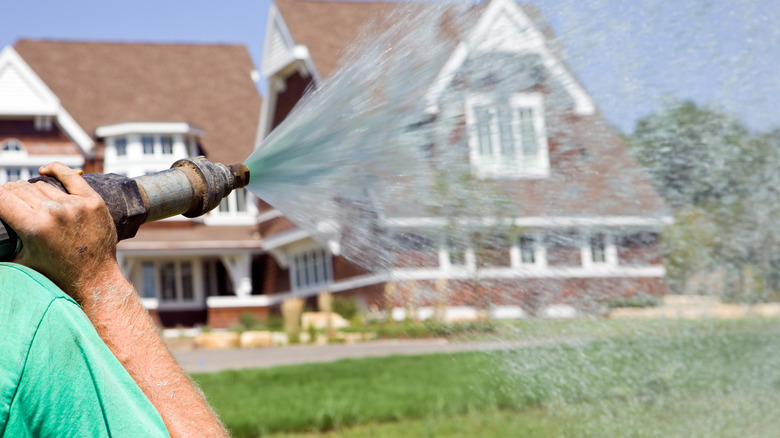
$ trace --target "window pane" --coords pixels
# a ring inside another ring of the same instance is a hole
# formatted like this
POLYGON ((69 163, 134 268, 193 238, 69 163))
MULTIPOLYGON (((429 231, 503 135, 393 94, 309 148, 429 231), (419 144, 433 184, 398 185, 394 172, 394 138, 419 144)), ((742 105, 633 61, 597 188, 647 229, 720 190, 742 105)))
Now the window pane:
POLYGON ((329 273, 327 267, 327 255, 324 250, 322 250, 320 256, 319 262, 317 268, 319 273, 318 277, 320 278, 322 283, 326 283, 330 280, 329 277, 329 273))
POLYGON ((533 110, 530 108, 522 108, 518 110, 520 122, 522 149, 523 157, 526 164, 533 164, 537 158, 538 152, 538 144, 534 125, 533 114, 533 110))
POLYGON ((191 262, 182 262, 181 267, 182 294, 182 299, 190 301, 194 299, 193 274, 192 271, 192 266, 191 262))
POLYGON ((597 233, 591 237, 591 246, 592 258, 594 263, 604 263, 606 260, 605 252, 606 246, 606 235, 603 233, 597 233))
POLYGON ((6 170, 7 174, 7 181, 9 182, 13 181, 17 181, 21 179, 21 169, 19 168, 9 168, 6 170))
POLYGON ((127 152, 127 139, 125 138, 117 138, 114 142, 115 147, 117 156, 126 156, 127 152))
POLYGON ((176 279, 175 264, 171 262, 165 263, 161 266, 160 274, 162 293, 162 299, 165 301, 176 301, 176 279))
POLYGON ((204 260, 202 266, 203 272, 203 276, 204 292, 206 296, 216 295, 216 288, 214 285, 214 277, 213 271, 215 268, 215 262, 212 260, 204 260))
POLYGON ((451 238, 452 239, 448 239, 447 246, 447 252, 448 250, 450 264, 454 266, 461 266, 466 264, 466 249, 464 245, 451 238))
POLYGON ((493 116, 492 112, 488 108, 482 107, 474 108, 477 128, 480 155, 484 157, 492 157, 493 151, 491 128, 493 116))
POLYGON ((156 291, 156 272, 155 265, 150 262, 146 262, 142 264, 142 283, 143 287, 142 292, 144 298, 157 298, 156 291))
POLYGON ((519 245, 521 257, 521 263, 526 264, 535 264, 535 248, 534 241, 533 237, 527 236, 521 236, 519 240, 519 245))
POLYGON ((298 255, 294 257, 295 274, 296 272, 295 283, 295 287, 300 287, 304 286, 305 267, 302 262, 302 256, 298 255))
POLYGON ((509 107, 499 106, 500 122, 499 126, 501 143, 500 145, 502 158, 506 161, 510 161, 514 160, 516 156, 515 137, 513 127, 513 122, 509 107))
POLYGON ((326 284, 330 281, 330 274, 328 267, 329 256, 324 249, 317 249, 296 255, 293 259, 295 274, 293 281, 295 288, 300 288, 309 287, 326 284))
POLYGON ((173 141, 172 137, 168 136, 164 136, 161 138, 162 154, 169 155, 173 154, 173 141))
POLYGON ((247 212, 247 193, 246 189, 242 188, 234 191, 237 201, 236 206, 238 212, 247 212))
POLYGON ((14 152, 22 151, 22 147, 20 142, 16 140, 7 140, 3 146, 3 151, 14 152))
POLYGON ((150 136, 142 136, 141 140, 143 148, 143 154, 148 155, 153 155, 154 153, 154 137, 150 136))
POLYGON ((229 204, 229 198, 231 195, 226 196, 228 197, 223 198, 220 202, 218 206, 218 211, 221 212, 228 212, 230 211, 229 204))

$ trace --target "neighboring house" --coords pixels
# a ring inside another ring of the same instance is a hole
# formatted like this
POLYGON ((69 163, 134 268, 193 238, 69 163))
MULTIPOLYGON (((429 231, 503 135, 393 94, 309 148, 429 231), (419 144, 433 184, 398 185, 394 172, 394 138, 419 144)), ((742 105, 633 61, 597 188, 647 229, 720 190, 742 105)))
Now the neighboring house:
MULTIPOLYGON (((0 183, 35 176, 38 166, 56 160, 88 172, 110 172, 132 177, 169 168, 177 159, 205 155, 209 160, 229 164, 244 161, 252 152, 256 138, 261 99, 253 79, 254 67, 245 47, 232 45, 154 44, 22 40, 0 52, 0 183)), ((123 272, 132 280, 146 307, 166 326, 206 323, 225 324, 224 317, 234 321, 243 309, 223 308, 208 309, 207 300, 213 296, 243 297, 259 292, 252 281, 253 264, 262 250, 257 227, 257 202, 245 190, 232 193, 215 211, 194 220, 178 217, 143 226, 135 238, 119 243, 118 256, 123 272)))
MULTIPOLYGON (((272 306, 289 297, 311 297, 323 291, 358 297, 364 307, 407 307, 410 300, 429 309, 436 303, 421 291, 446 291, 446 305, 459 306, 465 316, 487 298, 495 315, 552 314, 586 308, 615 295, 629 295, 640 292, 658 295, 666 293, 658 229, 671 220, 659 196, 629 153, 618 134, 599 113, 592 100, 566 64, 552 34, 535 8, 518 5, 511 0, 493 0, 474 8, 482 15, 470 32, 490 35, 480 47, 480 54, 514 54, 536 58, 539 71, 524 78, 525 84, 504 102, 505 108, 475 93, 461 104, 467 129, 448 144, 436 144, 435 148, 464 148, 475 177, 487 180, 501 180, 500 190, 511 202, 515 228, 522 231, 491 248, 491 262, 483 261, 475 248, 430 241, 403 257, 385 273, 369 273, 338 254, 338 246, 321 245, 268 204, 260 203, 260 231, 263 237, 263 296, 245 300, 247 306, 272 306), (523 132, 505 133, 498 114, 510 114, 523 132), (476 289, 468 280, 476 275, 485 282, 476 289), (569 192, 577 196, 557 196, 569 192), (511 25, 494 26, 500 21, 511 25)), ((387 14, 394 3, 276 0, 270 9, 261 70, 269 85, 260 120, 259 138, 263 138, 287 116, 309 87, 315 87, 333 74, 341 55, 366 21, 376 14, 387 14)), ((447 218, 407 212, 390 213, 377 224, 399 235, 424 236, 426 227, 446 226, 447 218)), ((445 68, 454 73, 475 58, 466 45, 453 44, 453 53, 445 68)))

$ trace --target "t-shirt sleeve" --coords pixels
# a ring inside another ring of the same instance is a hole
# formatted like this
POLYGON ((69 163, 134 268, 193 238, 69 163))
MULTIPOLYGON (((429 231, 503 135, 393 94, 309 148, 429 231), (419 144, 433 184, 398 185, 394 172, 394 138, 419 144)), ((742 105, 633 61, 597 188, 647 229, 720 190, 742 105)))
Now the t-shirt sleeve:
POLYGON ((17 436, 98 437, 102 436, 121 437, 148 437, 169 436, 161 418, 151 403, 96 333, 86 317, 76 304, 66 299, 54 299, 46 311, 34 335, 10 409, 5 436, 17 436))

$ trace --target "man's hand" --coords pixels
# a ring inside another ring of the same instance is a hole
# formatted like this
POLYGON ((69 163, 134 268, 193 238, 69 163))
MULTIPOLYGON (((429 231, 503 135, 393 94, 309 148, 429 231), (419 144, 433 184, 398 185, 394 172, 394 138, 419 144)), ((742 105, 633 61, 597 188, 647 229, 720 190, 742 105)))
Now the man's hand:
POLYGON ((92 289, 90 282, 96 279, 98 273, 117 267, 115 254, 117 242, 116 230, 107 207, 102 199, 76 171, 60 163, 53 163, 39 168, 40 175, 49 175, 58 179, 69 193, 65 193, 50 184, 44 182, 30 183, 26 181, 16 181, 0 186, 0 217, 17 233, 23 244, 23 249, 15 261, 30 267, 44 274, 78 302, 83 304, 86 298, 84 292, 92 289))

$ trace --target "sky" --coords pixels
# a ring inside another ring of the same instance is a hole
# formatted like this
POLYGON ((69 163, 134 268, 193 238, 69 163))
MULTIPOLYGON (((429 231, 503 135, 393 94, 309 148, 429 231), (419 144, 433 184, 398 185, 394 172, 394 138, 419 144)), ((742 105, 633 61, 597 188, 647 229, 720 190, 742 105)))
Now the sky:
MULTIPOLYGON (((624 133, 633 133, 636 121, 658 110, 672 99, 688 99, 736 116, 755 132, 780 127, 780 12, 774 0, 527 0, 537 5, 563 43, 569 64, 594 99, 601 112, 624 133)), ((0 46, 12 45, 18 38, 152 42, 231 43, 246 45, 255 64, 259 68, 270 0, 134 0, 126 3, 95 0, 6 0, 0 7, 4 21, 0 29, 0 46)), ((264 83, 260 83, 261 94, 265 91, 264 83)))

